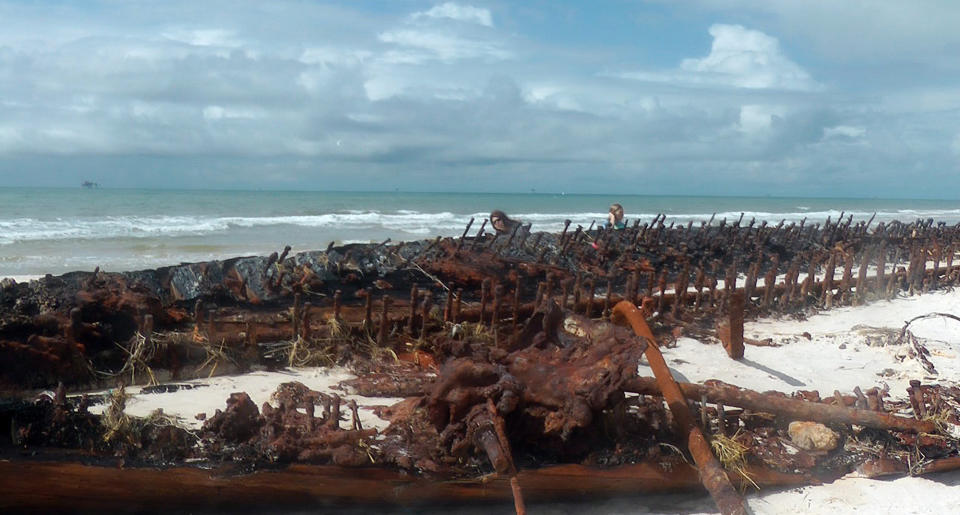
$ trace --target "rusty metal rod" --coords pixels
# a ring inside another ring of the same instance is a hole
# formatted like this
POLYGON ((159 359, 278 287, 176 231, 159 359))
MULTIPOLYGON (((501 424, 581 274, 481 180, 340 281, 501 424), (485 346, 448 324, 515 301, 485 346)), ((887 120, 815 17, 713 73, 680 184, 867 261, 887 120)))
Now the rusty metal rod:
POLYGON ((459 253, 462 248, 465 238, 474 222, 474 217, 471 217, 464 231, 459 240, 456 252, 459 253))
POLYGON ((628 322, 636 335, 647 340, 645 356, 656 377, 656 382, 666 401, 680 433, 686 435, 688 448, 699 470, 701 481, 723 514, 744 514, 748 512, 745 502, 732 485, 702 432, 695 424, 686 399, 679 386, 672 376, 653 336, 640 311, 630 302, 622 301, 613 308, 613 318, 615 322, 628 322))
MULTIPOLYGON (((710 381, 706 384, 678 383, 683 394, 693 398, 705 396, 709 402, 721 402, 731 406, 757 411, 765 412, 797 420, 819 422, 825 424, 854 424, 872 428, 917 433, 924 432, 929 433, 936 432, 936 425, 931 421, 922 421, 881 412, 864 410, 828 404, 798 400, 773 394, 767 394, 745 389, 718 381, 710 381)), ((660 392, 658 384, 652 377, 631 379, 624 387, 625 391, 656 396, 660 392)))
POLYGON ((407 333, 412 336, 414 334, 416 313, 418 301, 418 290, 416 285, 411 286, 409 312, 409 316, 407 328, 407 333))

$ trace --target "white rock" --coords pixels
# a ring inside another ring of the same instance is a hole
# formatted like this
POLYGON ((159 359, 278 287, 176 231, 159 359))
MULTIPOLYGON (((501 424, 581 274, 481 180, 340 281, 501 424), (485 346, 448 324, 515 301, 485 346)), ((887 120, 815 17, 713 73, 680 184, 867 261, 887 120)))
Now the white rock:
POLYGON ((794 421, 789 424, 788 429, 788 433, 793 443, 804 450, 817 451, 829 451, 835 449, 839 442, 839 438, 838 434, 824 425, 819 423, 806 421, 794 421))

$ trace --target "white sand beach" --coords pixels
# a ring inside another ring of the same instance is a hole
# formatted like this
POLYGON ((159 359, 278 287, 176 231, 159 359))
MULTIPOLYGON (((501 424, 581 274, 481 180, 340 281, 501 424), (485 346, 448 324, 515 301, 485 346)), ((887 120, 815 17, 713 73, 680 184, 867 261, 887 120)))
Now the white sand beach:
MULTIPOLYGON (((745 337, 759 339, 769 338, 780 347, 746 347, 744 359, 737 361, 730 359, 718 342, 701 342, 691 338, 679 338, 675 347, 661 349, 677 380, 696 382, 715 379, 758 391, 776 391, 819 390, 825 398, 835 390, 849 394, 856 385, 865 390, 874 386, 887 391, 892 399, 906 399, 906 389, 912 379, 952 386, 960 383, 960 322, 942 316, 915 321, 908 327, 931 352, 931 360, 938 373, 929 375, 916 359, 910 356, 906 345, 891 345, 905 322, 917 316, 933 313, 960 314, 960 292, 953 290, 875 302, 864 306, 838 308, 812 315, 806 321, 785 317, 767 318, 745 323, 745 337)), ((890 479, 868 479, 849 475, 829 484, 757 493, 747 499, 756 514, 782 515, 800 513, 926 514, 955 512, 960 504, 960 471, 925 476, 890 479)), ((685 511, 713 513, 714 507, 707 498, 701 506, 687 506, 685 511)), ((640 375, 652 375, 648 367, 640 366, 640 375)), ((655 510, 621 513, 651 513, 655 510)))
MULTIPOLYGON (((955 386, 960 378, 960 322, 940 316, 912 322, 910 329, 930 351, 937 375, 926 372, 915 357, 911 357, 905 345, 892 344, 905 322, 917 316, 933 313, 960 313, 960 291, 940 291, 855 307, 839 308, 810 315, 805 321, 786 317, 764 318, 744 324, 747 338, 770 339, 779 347, 747 346, 743 360, 730 360, 718 342, 681 337, 673 347, 663 347, 663 355, 678 381, 697 382, 714 379, 759 391, 819 390, 825 398, 837 390, 848 394, 857 386, 865 390, 874 386, 888 392, 889 398, 904 399, 910 379, 955 386)), ((823 513, 947 513, 960 504, 960 471, 919 477, 903 477, 890 480, 868 479, 851 475, 829 484, 755 493, 747 497, 751 508, 758 514, 823 513)), ((245 391, 260 407, 283 382, 298 381, 313 389, 358 401, 363 426, 383 430, 388 423, 374 416, 373 408, 402 400, 394 398, 366 398, 330 388, 354 375, 345 369, 302 368, 273 372, 260 372, 180 382, 195 387, 168 393, 140 394, 140 388, 128 388, 127 414, 144 416, 159 408, 194 430, 203 423, 195 417, 199 412, 211 417, 217 409, 223 409, 229 393, 245 391)), ((594 505, 602 513, 675 513, 662 507, 678 497, 656 497, 628 505, 615 500, 594 505)), ((684 498, 672 507, 682 513, 712 513, 715 508, 708 497, 684 498)), ((573 507, 563 505, 544 507, 549 513, 572 513, 573 507)), ((653 375, 644 363, 640 363, 639 375, 653 375)))

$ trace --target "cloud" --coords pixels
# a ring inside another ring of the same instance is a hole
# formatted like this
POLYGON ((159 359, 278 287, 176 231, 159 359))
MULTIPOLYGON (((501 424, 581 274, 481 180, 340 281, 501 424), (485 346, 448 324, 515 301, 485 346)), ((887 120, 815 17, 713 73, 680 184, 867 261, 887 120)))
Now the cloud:
MULTIPOLYGON (((0 34, 0 183, 72 185, 86 177, 111 186, 277 187, 270 176, 296 188, 525 191, 529 189, 591 192, 617 190, 648 193, 751 194, 817 194, 828 174, 836 193, 879 194, 891 190, 905 171, 927 170, 940 192, 960 185, 955 175, 960 144, 956 120, 960 79, 947 73, 928 80, 893 65, 854 84, 841 79, 847 68, 824 64, 797 33, 745 10, 738 17, 699 6, 701 18, 663 17, 663 33, 649 33, 610 23, 608 18, 629 19, 649 3, 621 2, 603 12, 498 4, 496 26, 488 11, 463 4, 439 4, 429 9, 380 9, 380 4, 362 1, 334 4, 288 1, 237 4, 225 0, 116 3, 109 12, 58 3, 53 16, 46 6, 0 0, 0 10, 12 28, 0 34), (610 74, 653 55, 671 55, 661 66, 610 74), (591 31, 571 35, 561 29, 591 14, 591 31), (899 88, 876 86, 901 76, 899 88)), ((923 194, 918 180, 910 191, 923 194)))
POLYGON ((844 125, 838 125, 831 127, 825 127, 823 130, 823 140, 833 140, 851 142, 861 140, 866 134, 866 129, 863 127, 844 125))
POLYGON ((760 135, 769 131, 776 120, 784 116, 785 110, 783 106, 756 105, 745 105, 740 108, 739 118, 735 128, 744 133, 752 135, 760 135))
POLYGON ((237 119, 245 119, 250 120, 264 117, 257 109, 245 108, 224 107, 216 105, 211 105, 203 108, 203 117, 207 120, 211 121, 237 119))
POLYGON ((242 46, 243 42, 237 38, 235 32, 228 30, 215 28, 205 29, 194 29, 174 28, 162 33, 163 36, 171 40, 180 42, 195 46, 208 47, 223 47, 234 48, 242 46))
POLYGON ((704 12, 709 16, 732 16, 760 23, 789 36, 798 44, 830 61, 856 64, 900 62, 923 63, 939 68, 957 68, 956 55, 960 39, 960 3, 947 0, 877 1, 869 0, 823 1, 747 0, 698 0, 675 5, 678 11, 694 10, 704 12))
POLYGON ((406 63, 415 64, 427 59, 434 58, 444 61, 450 61, 468 59, 483 59, 502 60, 510 58, 512 54, 496 42, 475 40, 438 32, 406 29, 390 31, 379 34, 378 39, 383 42, 393 44, 406 49, 411 49, 415 52, 422 51, 421 53, 399 52, 387 54, 386 59, 395 63, 406 63))
POLYGON ((488 9, 479 8, 467 5, 462 5, 451 2, 447 2, 442 4, 437 5, 426 11, 414 13, 410 18, 416 20, 421 18, 444 19, 448 19, 478 24, 488 27, 493 27, 492 15, 488 9))
POLYGON ((313 65, 313 64, 320 65, 324 67, 356 67, 362 65, 374 56, 373 52, 365 49, 343 48, 328 46, 318 46, 304 49, 299 58, 300 62, 313 65))
POLYGON ((777 39, 759 31, 747 29, 738 25, 715 24, 708 30, 713 39, 710 53, 706 57, 684 59, 677 69, 664 72, 625 72, 617 74, 622 77, 655 82, 664 82, 690 86, 717 86, 753 89, 775 89, 799 91, 814 91, 821 88, 804 69, 784 55, 777 39))

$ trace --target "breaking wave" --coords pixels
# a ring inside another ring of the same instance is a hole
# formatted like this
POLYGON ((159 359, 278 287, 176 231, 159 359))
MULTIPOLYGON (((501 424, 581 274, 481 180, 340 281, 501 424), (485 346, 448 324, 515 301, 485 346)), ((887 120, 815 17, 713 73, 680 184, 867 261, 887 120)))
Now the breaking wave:
MULTIPOLYGON (((220 234, 228 235, 239 230, 267 231, 279 227, 296 228, 329 229, 349 234, 352 241, 374 240, 385 234, 395 235, 395 240, 425 238, 437 235, 460 235, 471 217, 476 219, 470 233, 475 234, 488 213, 459 214, 446 211, 431 213, 409 210, 387 212, 351 210, 337 213, 310 215, 248 217, 178 216, 123 216, 58 218, 54 219, 24 218, 0 219, 0 245, 31 241, 86 240, 90 239, 163 238, 220 234)), ((580 225, 588 227, 592 221, 603 222, 607 215, 604 211, 561 213, 517 213, 510 216, 532 224, 534 230, 558 231, 562 228, 565 220, 572 220, 571 228, 580 225)), ((841 211, 803 211, 793 212, 743 211, 743 225, 752 219, 774 223, 784 220, 787 224, 805 219, 810 223, 822 222, 829 217, 835 221, 841 216, 841 211)), ((960 221, 960 209, 919 210, 901 209, 876 213, 875 222, 897 219, 906 222, 929 218, 953 224, 960 221)), ((741 218, 741 211, 715 213, 667 213, 667 223, 685 224, 691 221, 698 225, 713 217, 715 225, 726 219, 729 224, 741 218)), ((626 213, 626 219, 649 223, 657 214, 651 213, 626 213)), ((875 213, 866 211, 847 211, 844 216, 853 215, 855 221, 867 220, 875 213)))

